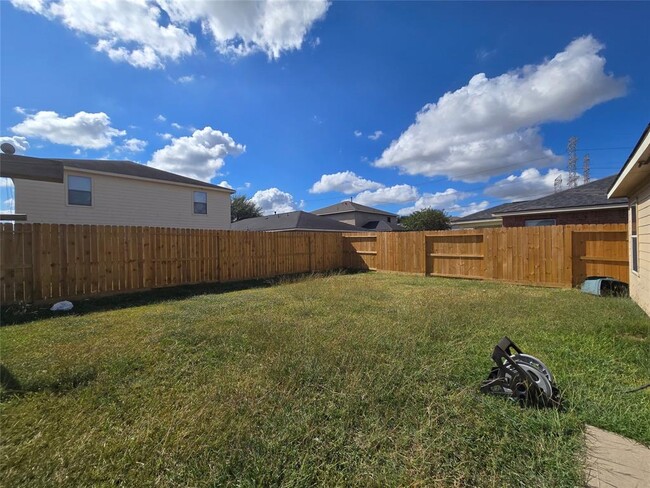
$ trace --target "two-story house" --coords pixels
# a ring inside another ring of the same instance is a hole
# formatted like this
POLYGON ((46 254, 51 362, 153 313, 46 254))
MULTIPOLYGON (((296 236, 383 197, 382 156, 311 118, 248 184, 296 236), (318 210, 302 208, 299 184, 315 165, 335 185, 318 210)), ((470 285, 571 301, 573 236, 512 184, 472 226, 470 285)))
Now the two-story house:
POLYGON ((15 220, 36 223, 117 225, 218 229, 230 229, 230 196, 233 190, 129 161, 36 158, 11 154, 0 154, 0 176, 11 178, 15 188, 15 220))

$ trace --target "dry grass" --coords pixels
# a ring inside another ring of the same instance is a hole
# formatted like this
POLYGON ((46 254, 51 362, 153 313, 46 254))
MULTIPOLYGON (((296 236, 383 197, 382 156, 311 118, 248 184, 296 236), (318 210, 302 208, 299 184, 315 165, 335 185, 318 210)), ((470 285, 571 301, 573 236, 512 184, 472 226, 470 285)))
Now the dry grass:
POLYGON ((273 287, 244 289, 130 306, 35 321, 0 329, 2 363, 15 379, 17 392, 4 392, 2 407, 2 467, 0 482, 3 486, 102 485, 222 486, 310 486, 577 486, 582 483, 582 432, 585 421, 650 444, 650 395, 647 390, 630 395, 621 392, 649 381, 648 331, 650 320, 629 300, 591 297, 572 290, 553 290, 468 281, 374 274, 358 274, 290 281, 273 287), (528 352, 542 358, 554 372, 569 404, 567 411, 521 409, 505 400, 480 395, 477 388, 490 369, 490 352, 502 335, 508 335, 528 352))

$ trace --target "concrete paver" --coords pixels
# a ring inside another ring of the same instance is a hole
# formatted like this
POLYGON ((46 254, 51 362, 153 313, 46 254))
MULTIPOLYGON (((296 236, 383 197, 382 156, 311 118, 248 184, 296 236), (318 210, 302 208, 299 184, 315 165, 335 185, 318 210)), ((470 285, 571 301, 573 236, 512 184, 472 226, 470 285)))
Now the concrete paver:
POLYGON ((586 431, 587 453, 587 487, 592 488, 650 488, 650 449, 636 442, 616 434, 588 425, 586 431))

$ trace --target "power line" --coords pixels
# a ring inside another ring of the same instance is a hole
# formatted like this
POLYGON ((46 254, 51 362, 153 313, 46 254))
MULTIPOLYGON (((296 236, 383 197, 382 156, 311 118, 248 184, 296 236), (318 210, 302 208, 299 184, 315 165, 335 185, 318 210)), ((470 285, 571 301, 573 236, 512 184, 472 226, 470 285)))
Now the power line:
MULTIPOLYGON (((492 167, 482 170, 476 170, 458 175, 454 175, 454 180, 461 180, 465 177, 480 174, 489 173, 498 170, 506 170, 512 168, 522 168, 527 165, 542 160, 549 158, 546 156, 524 161, 519 161, 515 163, 492 167)), ((429 181, 415 185, 419 189, 434 185, 443 179, 448 181, 449 177, 446 175, 436 175, 431 177, 427 177, 429 181)), ((612 150, 629 149, 629 146, 614 146, 610 147, 588 148, 576 152, 591 151, 599 151, 612 150)), ((332 196, 330 197, 302 199, 303 202, 308 203, 323 201, 334 201, 332 200, 342 201, 340 196, 332 196)), ((590 167, 599 169, 610 168, 612 165, 595 165, 591 164, 590 167)))

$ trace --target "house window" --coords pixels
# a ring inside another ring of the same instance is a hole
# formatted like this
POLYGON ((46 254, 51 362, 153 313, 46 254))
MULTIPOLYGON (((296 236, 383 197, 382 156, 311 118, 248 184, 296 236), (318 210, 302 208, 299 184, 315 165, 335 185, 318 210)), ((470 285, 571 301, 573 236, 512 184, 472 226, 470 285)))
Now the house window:
POLYGON ((92 181, 90 177, 68 175, 68 205, 91 206, 92 204, 92 181))
POLYGON ((638 250, 637 209, 637 204, 635 203, 630 206, 630 234, 631 247, 632 269, 634 272, 638 272, 638 250))
POLYGON ((207 214, 207 192, 195 191, 193 194, 193 209, 195 214, 207 214))
POLYGON ((387 220, 388 223, 392 222, 391 221, 391 217, 388 217, 387 220))
POLYGON ((525 226, 528 227, 547 226, 551 226, 556 225, 556 219, 540 219, 536 220, 525 220, 525 226))

